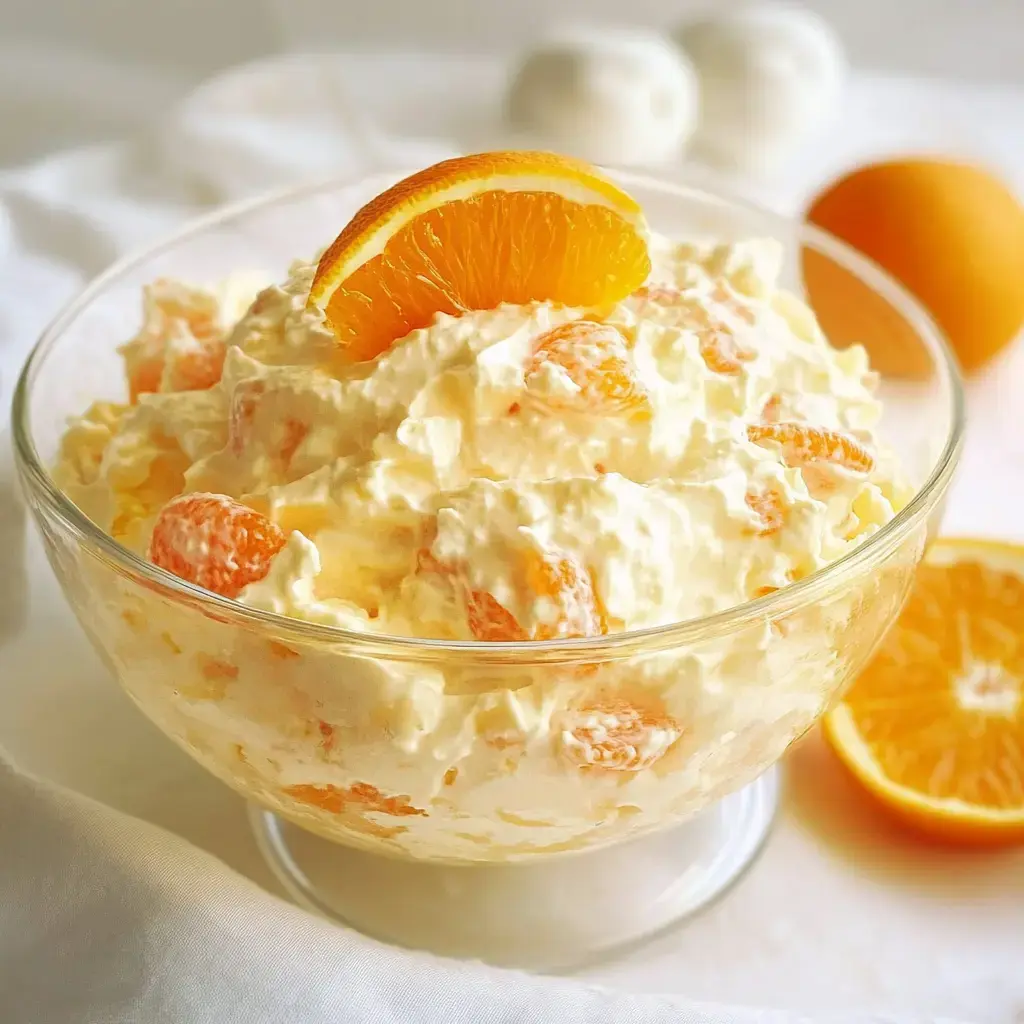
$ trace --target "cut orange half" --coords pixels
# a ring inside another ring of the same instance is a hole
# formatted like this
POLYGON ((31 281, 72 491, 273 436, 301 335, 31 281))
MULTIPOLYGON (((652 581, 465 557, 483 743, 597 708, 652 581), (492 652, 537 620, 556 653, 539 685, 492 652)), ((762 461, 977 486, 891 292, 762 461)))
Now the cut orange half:
POLYGON ((938 837, 968 843, 1024 841, 1024 546, 980 540, 944 539, 936 541, 919 569, 907 606, 870 664, 841 701, 823 720, 826 737, 844 764, 877 798, 908 822, 938 837))
POLYGON ((643 284, 650 270, 646 227, 639 204, 587 163, 549 153, 512 151, 480 154, 447 160, 404 179, 365 205, 321 257, 310 293, 309 306, 323 311, 342 348, 354 360, 372 359, 414 329, 428 326, 439 312, 458 315, 467 311, 491 309, 503 303, 550 301, 569 306, 596 307, 617 302, 643 284))

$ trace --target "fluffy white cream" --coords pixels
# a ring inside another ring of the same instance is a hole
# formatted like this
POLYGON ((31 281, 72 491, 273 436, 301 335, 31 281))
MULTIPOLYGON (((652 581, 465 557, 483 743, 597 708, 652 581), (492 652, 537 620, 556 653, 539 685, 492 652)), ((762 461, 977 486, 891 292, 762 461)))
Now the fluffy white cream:
MULTIPOLYGON (((655 240, 649 286, 602 316, 624 339, 621 354, 646 407, 608 412, 560 362, 536 358, 537 338, 588 313, 544 304, 440 317, 368 364, 347 364, 319 315, 305 309, 313 266, 299 262, 283 285, 263 289, 227 336, 220 383, 197 392, 162 390, 126 407, 97 406, 68 432, 58 476, 72 498, 118 539, 144 553, 156 513, 175 493, 207 491, 231 495, 271 516, 291 535, 266 576, 238 597, 252 608, 368 634, 464 640, 476 637, 467 595, 488 595, 529 636, 556 635, 570 596, 541 588, 523 567, 554 556, 585 568, 607 629, 643 629, 708 615, 782 587, 837 559, 891 518, 908 497, 875 433, 881 412, 863 350, 832 350, 802 303, 776 287, 780 252, 774 242, 702 247, 655 240), (788 466, 778 448, 750 443, 746 429, 767 419, 791 420, 845 433, 877 455, 870 474, 829 466, 788 466), (740 359, 732 373, 716 369, 706 324, 721 322, 740 359), (783 528, 768 533, 751 497, 769 493, 780 503, 783 528)), ((364 658, 346 650, 274 646, 271 658, 247 632, 154 607, 148 633, 123 636, 122 678, 141 704, 217 772, 311 826, 352 841, 353 829, 413 855, 474 859, 506 858, 597 843, 692 812, 731 783, 763 766, 812 720, 849 667, 842 632, 893 605, 912 558, 884 590, 856 592, 802 613, 799 626, 767 622, 705 647, 604 662, 589 672, 364 658), (309 787, 344 785, 407 796, 420 814, 365 804, 356 816, 311 801, 309 787), (190 670, 210 683, 211 646, 229 658, 199 699, 180 680, 190 670), (159 624, 175 655, 151 639, 159 624)), ((210 293, 194 292, 205 310, 210 293)))

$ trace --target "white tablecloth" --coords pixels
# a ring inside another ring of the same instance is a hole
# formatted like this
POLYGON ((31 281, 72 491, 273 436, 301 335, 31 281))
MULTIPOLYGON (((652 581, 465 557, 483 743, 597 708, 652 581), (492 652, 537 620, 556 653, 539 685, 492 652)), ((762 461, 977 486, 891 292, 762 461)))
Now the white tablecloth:
MULTIPOLYGON (((973 855, 921 847, 894 833, 814 740, 791 757, 784 818, 755 869, 731 894, 686 927, 591 973, 592 978, 634 991, 679 993, 693 999, 775 1006, 817 1013, 880 1010, 1017 1024, 1024 1016, 1024 860, 1020 853, 973 855)), ((175 113, 157 118, 146 139, 52 158, 39 166, 0 174, 0 383, 6 408, 14 370, 56 305, 124 249, 144 242, 205 206, 312 174, 363 170, 370 163, 423 163, 450 150, 492 141, 502 70, 485 62, 376 55, 339 60, 294 61, 237 72, 205 88, 175 113)), ((8 492, 0 490, 0 527, 9 539, 0 546, 0 743, 21 766, 185 837, 269 889, 275 886, 251 842, 240 801, 164 740, 122 697, 73 624, 33 537, 20 547, 21 517, 8 492)), ((813 184, 855 160, 892 150, 943 150, 982 159, 997 168, 1024 193, 1024 138, 1018 128, 1024 93, 882 79, 857 79, 835 123, 774 182, 726 182, 785 210, 797 210, 813 184)), ((1019 347, 972 385, 973 426, 947 520, 950 531, 1024 536, 1024 448, 1013 412, 1024 378, 1024 350, 1019 347)), ((316 985, 344 959, 350 937, 338 932, 327 963, 306 952, 327 940, 322 927, 298 916, 286 923, 297 932, 292 955, 305 965, 292 978, 316 985)), ((491 994, 487 1017, 438 1017, 436 1001, 393 1019, 570 1019, 565 1010, 506 1012, 491 994)), ((264 956, 235 974, 235 982, 269 970, 279 996, 292 990, 270 964, 280 947, 264 928, 264 956)), ((620 1020, 698 1020, 664 1004, 614 1006, 620 1020)), ((4 1024, 119 1019, 207 1021, 204 1016, 118 1018, 33 1015, 22 1008, 18 1016, 0 1014, 4 1024)), ((428 994, 441 984, 470 985, 462 975, 410 972, 391 964, 428 994)), ((205 936, 220 949, 227 935, 255 926, 251 918, 220 923, 205 936)), ((32 806, 0 791, 0 851, 13 809, 32 806)), ((59 986, 83 973, 37 950, 59 986)), ((480 992, 524 991, 489 974, 480 992)), ((120 819, 101 826, 147 844, 120 819)), ((265 1001, 266 1020, 321 1019, 273 1012, 265 1001)), ((55 795, 48 806, 66 808, 65 797, 55 795)), ((209 962, 201 984, 214 986, 209 962)))

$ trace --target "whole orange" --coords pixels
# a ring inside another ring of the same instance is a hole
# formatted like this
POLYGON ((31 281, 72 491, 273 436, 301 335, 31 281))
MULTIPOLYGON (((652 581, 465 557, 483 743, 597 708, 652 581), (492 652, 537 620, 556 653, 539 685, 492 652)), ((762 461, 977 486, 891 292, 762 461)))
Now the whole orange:
MULTIPOLYGON (((1024 325, 1024 206, 1000 180, 977 166, 920 157, 859 167, 826 189, 811 204, 806 218, 869 256, 903 284, 925 306, 948 337, 965 370, 978 367, 1012 341, 1024 325)), ((873 294, 827 257, 805 249, 804 274, 809 300, 830 340, 839 345, 862 341, 882 372, 913 373, 925 368, 924 352, 909 326, 891 305, 873 294)))

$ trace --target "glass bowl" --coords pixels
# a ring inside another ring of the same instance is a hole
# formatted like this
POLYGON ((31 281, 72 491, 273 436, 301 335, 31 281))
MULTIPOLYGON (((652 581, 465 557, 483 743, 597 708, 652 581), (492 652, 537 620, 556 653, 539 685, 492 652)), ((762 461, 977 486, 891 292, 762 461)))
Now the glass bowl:
POLYGON ((882 376, 883 440, 897 452, 918 490, 894 520, 837 562, 782 591, 703 619, 593 639, 519 643, 446 642, 370 636, 248 609, 160 571, 101 532, 60 492, 49 472, 68 419, 97 399, 125 400, 125 385, 116 349, 138 326, 141 286, 159 277, 211 282, 245 267, 284 277, 292 256, 313 254, 370 198, 405 174, 396 170, 358 182, 318 184, 223 210, 104 273, 59 316, 36 345, 19 380, 12 414, 19 473, 54 570, 84 630, 131 698, 173 741, 252 803, 256 835, 284 885, 299 901, 379 936, 444 952, 532 966, 563 967, 665 927, 720 893, 753 858, 772 820, 778 791, 771 768, 862 667, 901 606, 954 470, 962 432, 960 379, 948 349, 919 307, 879 270, 825 234, 748 205, 632 174, 612 173, 644 206, 657 231, 686 238, 777 237, 787 253, 783 283, 799 294, 807 255, 858 282, 849 315, 864 323, 864 293, 886 311, 875 322, 914 357, 914 377, 882 376))

